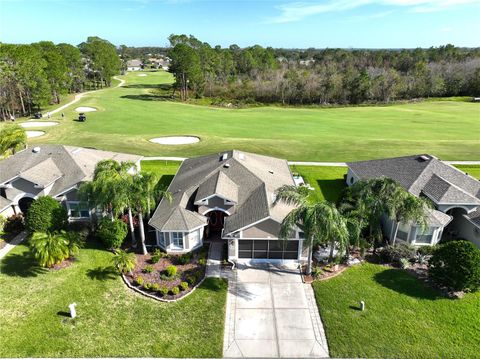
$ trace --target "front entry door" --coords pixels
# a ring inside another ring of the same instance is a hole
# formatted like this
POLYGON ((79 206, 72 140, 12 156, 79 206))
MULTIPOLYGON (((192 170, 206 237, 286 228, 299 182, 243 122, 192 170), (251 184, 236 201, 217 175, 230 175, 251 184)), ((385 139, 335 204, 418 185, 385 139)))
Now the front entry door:
POLYGON ((221 232, 222 228, 223 228, 224 222, 225 213, 224 213, 220 211, 213 211, 208 213, 209 221, 209 227, 211 234, 212 232, 216 233, 221 232))

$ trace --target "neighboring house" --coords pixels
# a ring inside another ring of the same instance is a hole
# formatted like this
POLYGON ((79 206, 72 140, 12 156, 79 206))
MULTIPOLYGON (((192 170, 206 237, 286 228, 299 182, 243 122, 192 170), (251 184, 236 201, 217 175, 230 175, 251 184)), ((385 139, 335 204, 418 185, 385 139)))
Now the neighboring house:
POLYGON ((303 233, 298 229, 288 241, 278 240, 281 222, 294 207, 281 203, 273 206, 275 190, 283 185, 295 185, 288 165, 285 160, 235 150, 217 154, 184 160, 168 189, 173 194, 173 202, 161 201, 149 223, 156 230, 157 244, 170 253, 188 252, 201 246, 205 239, 228 241, 228 259, 233 260, 251 259, 274 260, 307 260, 307 254, 302 245, 303 233))
POLYGON ((137 59, 135 59, 127 61, 127 70, 130 71, 138 71, 142 70, 143 64, 141 60, 137 59))
MULTIPOLYGON (((424 231, 414 224, 401 223, 399 229, 396 240, 405 241, 415 245, 433 245, 437 243, 443 238, 463 238, 471 241, 480 247, 480 182, 467 174, 450 165, 443 162, 431 155, 426 154, 403 157, 347 163, 349 168, 346 180, 349 186, 359 180, 386 177, 392 178, 414 195, 428 197, 434 204, 435 208, 428 213, 429 227, 424 231)), ((386 219, 384 227, 385 235, 392 241, 394 229, 393 222, 386 219)))
POLYGON ((81 183, 92 180, 95 167, 100 160, 113 159, 120 162, 125 161, 134 162, 136 166, 132 171, 139 169, 141 157, 139 156, 84 148, 56 145, 42 145, 31 149, 26 149, 15 154, 0 162, 0 215, 7 217, 13 214, 26 212, 33 201, 41 196, 49 195, 63 204, 68 209, 69 220, 89 220, 95 211, 77 199, 77 190, 81 183))

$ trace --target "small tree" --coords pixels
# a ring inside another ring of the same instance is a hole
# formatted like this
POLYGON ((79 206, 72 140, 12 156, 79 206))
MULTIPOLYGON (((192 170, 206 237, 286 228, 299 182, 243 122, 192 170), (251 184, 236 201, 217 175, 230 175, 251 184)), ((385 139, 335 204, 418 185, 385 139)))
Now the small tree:
POLYGON ((25 224, 26 228, 29 233, 40 232, 52 232, 65 229, 68 223, 68 215, 66 209, 61 204, 51 197, 47 196, 43 196, 32 203, 27 214, 25 224))
POLYGON ((97 231, 97 237, 104 243, 107 248, 119 248, 123 242, 128 232, 127 225, 123 221, 116 219, 112 221, 111 219, 107 218, 103 218, 100 222, 97 231))
POLYGON ((457 240, 441 245, 433 252, 433 255, 429 262, 429 273, 432 279, 439 284, 456 290, 475 291, 480 288, 480 251, 475 245, 470 242, 462 240, 457 240))
POLYGON ((10 153, 14 154, 20 149, 24 148, 27 141, 27 137, 24 128, 20 126, 15 124, 16 125, 9 125, 4 128, 0 131, 0 155, 9 155, 10 153))
POLYGON ((137 261, 136 257, 134 253, 130 253, 123 250, 117 250, 115 256, 113 257, 113 261, 114 265, 118 270, 121 273, 131 273, 135 266, 137 261))
POLYGON ((67 239, 65 237, 65 233, 54 234, 39 232, 34 232, 30 241, 30 247, 36 259, 42 267, 52 267, 56 264, 60 263, 64 260, 69 257, 69 248, 67 239))

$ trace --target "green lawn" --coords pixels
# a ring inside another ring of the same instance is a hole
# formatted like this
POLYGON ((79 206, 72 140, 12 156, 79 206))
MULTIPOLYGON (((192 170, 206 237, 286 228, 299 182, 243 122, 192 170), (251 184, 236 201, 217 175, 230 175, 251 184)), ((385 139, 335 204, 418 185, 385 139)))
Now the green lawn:
POLYGON ((318 305, 325 328, 331 357, 408 358, 478 358, 480 351, 480 343, 478 335, 480 331, 480 293, 470 294, 460 300, 453 300, 440 297, 435 292, 404 271, 371 264, 365 264, 351 269, 336 278, 313 284, 318 305), (366 302, 366 311, 362 312, 357 309, 361 299, 366 302))
POLYGON ((303 177, 305 182, 311 185, 316 191, 312 191, 311 198, 312 200, 317 201, 326 200, 334 203, 338 201, 345 186, 345 182, 343 176, 348 172, 348 167, 321 166, 301 166, 293 165, 291 168, 292 173, 298 173, 303 177))
POLYGON ((428 152, 445 159, 477 159, 480 152, 480 104, 455 101, 429 101, 396 105, 334 108, 286 108, 271 106, 242 109, 229 109, 178 103, 155 95, 153 91, 162 84, 171 83, 172 79, 168 72, 147 72, 145 77, 141 77, 139 72, 129 73, 123 77, 127 82, 125 87, 104 89, 88 95, 65 111, 66 118, 58 127, 42 128, 48 135, 31 140, 31 144, 42 143, 57 143, 86 146, 138 154, 189 157, 233 148, 276 156, 292 160, 319 161, 347 161, 428 152), (193 135, 201 137, 201 143, 176 146, 167 146, 150 143, 147 139, 166 135, 193 135), (100 111, 87 114, 87 121, 83 123, 75 122, 76 114, 73 109, 78 106, 94 106, 100 111))
POLYGON ((128 289, 117 274, 109 267, 112 254, 91 244, 81 251, 77 261, 69 267, 58 271, 43 270, 35 265, 25 245, 18 246, 0 262, 0 357, 125 357, 218 357, 222 355, 225 302, 227 284, 223 279, 208 279, 191 295, 176 303, 161 303, 141 296, 128 289), (72 302, 77 303, 77 319, 72 323, 64 314, 72 302))

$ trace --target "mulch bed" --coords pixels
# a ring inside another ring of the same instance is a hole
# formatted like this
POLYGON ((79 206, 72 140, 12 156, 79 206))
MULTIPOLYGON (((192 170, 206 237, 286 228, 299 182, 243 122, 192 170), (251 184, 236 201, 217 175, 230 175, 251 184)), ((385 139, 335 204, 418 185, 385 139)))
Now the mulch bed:
POLYGON ((67 259, 58 264, 56 264, 52 267, 48 269, 52 270, 58 270, 69 267, 71 265, 75 262, 76 259, 73 257, 71 257, 67 259))
MULTIPOLYGON (((189 262, 185 264, 180 263, 179 256, 175 255, 166 255, 160 259, 158 263, 153 263, 151 260, 152 254, 143 255, 141 254, 136 254, 137 259, 137 263, 133 271, 125 276, 131 285, 151 295, 154 295, 164 299, 177 299, 184 296, 192 290, 205 276, 206 265, 198 262, 202 257, 201 252, 194 252, 189 262), (158 284, 160 288, 167 288, 169 291, 168 295, 163 296, 160 292, 150 289, 144 288, 147 283, 151 285, 158 284), (173 264, 177 269, 177 275, 170 279, 165 276, 165 269, 173 264), (180 290, 179 294, 174 295, 171 290, 176 287, 180 289, 181 282, 189 282, 189 287, 185 290, 180 290), (143 280, 143 285, 139 285, 136 280, 140 276, 143 280), (144 270, 148 267, 152 267, 153 271, 149 273, 144 270)), ((205 262, 207 258, 203 255, 205 262)))

